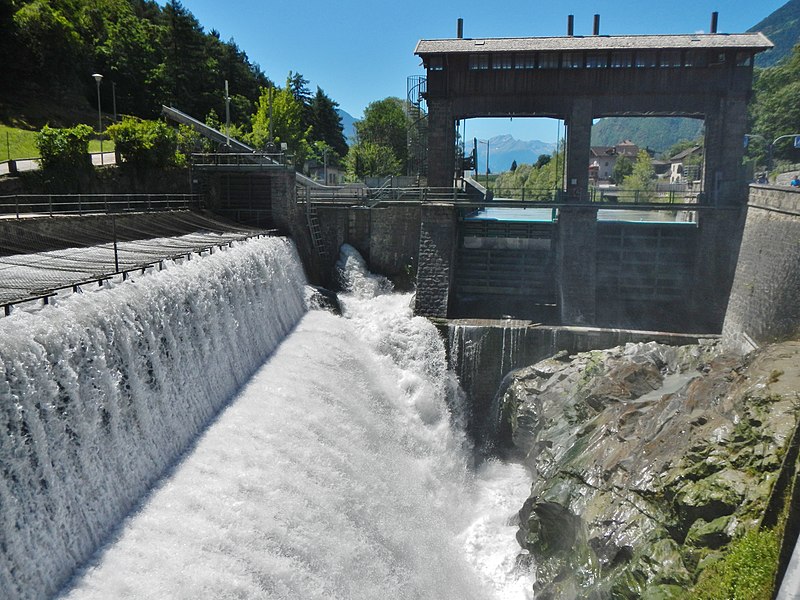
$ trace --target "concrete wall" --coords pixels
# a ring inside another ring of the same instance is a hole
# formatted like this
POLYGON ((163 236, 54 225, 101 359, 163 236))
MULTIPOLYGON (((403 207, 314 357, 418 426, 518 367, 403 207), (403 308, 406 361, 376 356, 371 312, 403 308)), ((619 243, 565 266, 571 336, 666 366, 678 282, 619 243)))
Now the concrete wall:
POLYGON ((785 187, 751 185, 746 218, 735 275, 723 328, 723 338, 728 346, 745 350, 751 349, 753 345, 788 339, 800 335, 800 191, 785 187))
POLYGON ((609 348, 629 342, 642 342, 653 341, 676 345, 697 343, 698 337, 690 335, 638 331, 630 330, 539 326, 520 321, 452 320, 437 323, 446 340, 450 361, 468 398, 468 429, 475 439, 481 441, 492 440, 496 434, 497 395, 504 379, 513 370, 531 365, 562 350, 571 354, 592 350, 609 348))

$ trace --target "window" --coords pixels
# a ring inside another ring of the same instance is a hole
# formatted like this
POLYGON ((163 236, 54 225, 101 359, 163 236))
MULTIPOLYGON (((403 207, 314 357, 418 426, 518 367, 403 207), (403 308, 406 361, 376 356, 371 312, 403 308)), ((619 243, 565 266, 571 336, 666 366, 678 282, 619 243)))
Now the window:
POLYGON ((696 50, 690 50, 685 53, 684 65, 688 67, 703 67, 707 66, 706 55, 704 52, 696 50))
POLYGON ((432 56, 429 60, 428 70, 433 71, 440 71, 444 70, 444 56, 432 56))
POLYGON ((517 54, 515 57, 515 69, 531 69, 535 68, 535 54, 517 54))
POLYGON ((499 69, 504 70, 512 68, 512 63, 513 63, 511 55, 495 55, 492 60, 492 65, 493 69, 499 69))
POLYGON ((627 68, 632 66, 633 60, 632 53, 628 51, 617 51, 612 53, 611 58, 611 62, 610 66, 613 68, 627 68))
POLYGON ((656 55, 655 51, 639 51, 636 56, 636 67, 656 67, 656 55))
POLYGON ((736 59, 736 66, 752 66, 752 54, 748 52, 737 52, 736 59))
POLYGON ((564 53, 562 63, 564 68, 570 69, 573 68, 581 68, 583 65, 583 58, 581 53, 573 52, 569 53, 564 53))
POLYGON ((556 53, 543 53, 539 55, 538 67, 542 69, 554 69, 559 67, 559 55, 556 53))
POLYGON ((681 58, 681 52, 678 50, 661 50, 659 65, 662 67, 679 67, 682 65, 681 58))
POLYGON ((469 59, 469 70, 484 70, 488 69, 489 63, 489 54, 470 54, 469 59))
POLYGON ((586 55, 586 68, 604 68, 608 66, 608 57, 606 53, 591 52, 586 55))

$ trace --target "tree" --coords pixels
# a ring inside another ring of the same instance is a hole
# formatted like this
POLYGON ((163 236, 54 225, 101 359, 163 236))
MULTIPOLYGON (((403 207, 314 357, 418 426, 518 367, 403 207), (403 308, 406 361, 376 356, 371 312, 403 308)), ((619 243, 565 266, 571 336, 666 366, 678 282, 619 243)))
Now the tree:
POLYGON ((550 155, 544 154, 540 154, 535 164, 536 168, 540 168, 547 164, 551 161, 552 156, 550 155))
POLYGON ((343 129, 340 116, 336 110, 339 104, 330 98, 318 86, 316 94, 310 103, 311 113, 311 122, 313 139, 324 143, 332 149, 338 157, 343 157, 347 154, 348 146, 343 133, 343 129))
POLYGON ((390 147, 367 141, 361 141, 351 147, 345 159, 345 165, 348 179, 352 181, 361 180, 367 177, 382 177, 402 174, 402 165, 390 147))
MULTIPOLYGON (((755 98, 751 106, 751 116, 753 123, 753 131, 761 135, 769 142, 782 135, 800 133, 800 103, 796 102, 800 94, 800 45, 796 45, 788 60, 773 67, 757 71, 754 84, 755 98)), ((797 157, 797 151, 793 149, 791 143, 787 142, 776 145, 775 156, 789 159, 797 157)))
POLYGON ((264 88, 258 101, 256 112, 252 118, 252 131, 248 138, 251 144, 258 148, 265 149, 270 139, 270 131, 273 137, 272 141, 277 144, 286 143, 289 151, 294 155, 294 163, 296 168, 301 167, 309 154, 311 128, 305 125, 303 117, 303 105, 294 95, 290 87, 291 80, 287 77, 286 88, 264 88))
POLYGON ((516 160, 513 160, 511 165, 510 170, 512 172, 516 171, 516 170, 518 166, 516 160))
POLYGON ((406 145, 407 141, 407 121, 402 100, 395 97, 390 97, 370 103, 365 110, 364 119, 354 124, 359 142, 366 142, 390 148, 400 165, 400 171, 405 172, 407 161, 406 145))
POLYGON ((626 177, 630 176, 633 171, 634 165, 632 161, 627 156, 623 154, 616 159, 612 172, 612 177, 615 183, 621 184, 625 179, 626 177))
POLYGON ((633 166, 632 172, 623 181, 623 189, 631 192, 635 192, 635 197, 638 201, 645 202, 653 200, 655 195, 655 173, 650 155, 644 150, 639 150, 636 162, 633 166))

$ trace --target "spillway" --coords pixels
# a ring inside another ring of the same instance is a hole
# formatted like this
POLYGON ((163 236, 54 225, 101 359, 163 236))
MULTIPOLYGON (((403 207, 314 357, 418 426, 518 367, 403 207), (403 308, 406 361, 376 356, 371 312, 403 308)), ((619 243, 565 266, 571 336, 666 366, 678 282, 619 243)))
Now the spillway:
POLYGON ((57 305, 0 319, 0 408, 7 432, 0 445, 0 587, 9 598, 350 598, 525 599, 532 582, 515 568, 514 516, 531 483, 520 467, 494 462, 475 467, 469 443, 459 423, 459 388, 446 363, 443 344, 430 322, 411 315, 410 296, 390 293, 382 280, 367 273, 356 253, 344 252, 341 264, 349 293, 342 296, 343 316, 306 308, 307 287, 291 242, 273 238, 239 244, 230 250, 91 293, 75 295, 57 305))

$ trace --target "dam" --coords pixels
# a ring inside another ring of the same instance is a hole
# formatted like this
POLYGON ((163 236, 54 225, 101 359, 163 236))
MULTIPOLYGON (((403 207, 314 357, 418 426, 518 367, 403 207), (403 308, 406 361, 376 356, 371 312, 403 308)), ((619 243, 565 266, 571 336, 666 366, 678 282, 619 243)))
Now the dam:
POLYGON ((0 398, 7 434, 2 441, 0 588, 13 599, 180 596, 298 598, 531 598, 532 580, 514 537, 517 514, 530 489, 530 476, 521 466, 483 459, 473 445, 487 436, 474 430, 494 417, 488 404, 506 373, 558 350, 582 351, 641 339, 683 343, 727 331, 742 348, 796 332, 798 192, 753 185, 747 193, 724 167, 714 202, 673 208, 699 217, 679 224, 622 222, 599 215, 620 208, 584 205, 579 193, 553 206, 526 206, 551 212, 549 221, 515 228, 507 222, 476 223, 469 216, 490 202, 468 187, 411 187, 373 193, 315 187, 279 165, 196 162, 192 177, 204 192, 204 208, 290 235, 228 242, 213 253, 176 257, 162 268, 109 279, 92 289, 43 302, 0 318, 3 379, 0 398), (304 271, 314 283, 342 282, 342 317, 317 308, 304 271), (417 293, 390 294, 387 281, 370 270, 416 285, 417 293), (495 305, 496 296, 526 296, 518 290, 535 290, 533 302, 495 305), (496 256, 526 269, 522 278, 493 268, 496 256), (473 270, 482 252, 493 278, 478 281, 473 270), (442 337, 426 316, 448 333, 442 337))

